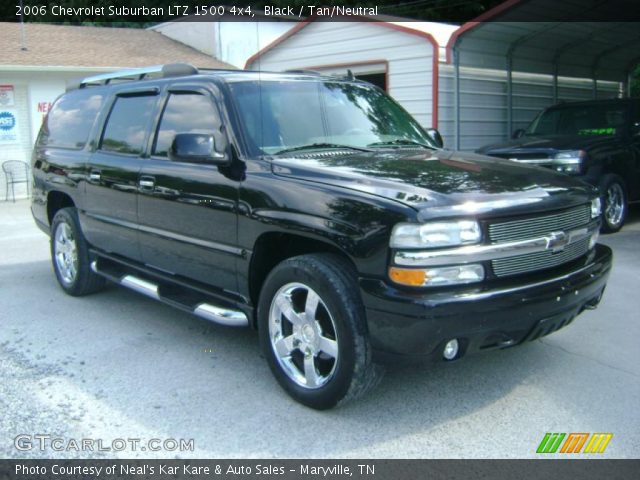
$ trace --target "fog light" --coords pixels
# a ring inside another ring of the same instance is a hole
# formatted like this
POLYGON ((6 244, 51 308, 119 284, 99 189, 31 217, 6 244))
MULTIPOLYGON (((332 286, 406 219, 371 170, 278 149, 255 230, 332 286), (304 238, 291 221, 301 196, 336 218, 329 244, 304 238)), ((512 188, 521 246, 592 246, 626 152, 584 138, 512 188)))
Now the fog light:
POLYGON ((453 360, 457 356, 459 349, 459 344, 457 339, 453 339, 446 343, 443 352, 443 357, 447 360, 453 360))
POLYGON ((596 218, 600 217, 601 213, 601 201, 599 197, 595 197, 591 202, 591 218, 596 218))

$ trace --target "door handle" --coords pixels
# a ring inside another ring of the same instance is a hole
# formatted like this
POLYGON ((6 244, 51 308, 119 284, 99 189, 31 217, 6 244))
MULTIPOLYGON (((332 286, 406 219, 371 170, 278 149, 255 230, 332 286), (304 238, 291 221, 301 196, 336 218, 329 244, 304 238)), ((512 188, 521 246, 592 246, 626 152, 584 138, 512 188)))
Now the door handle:
POLYGON ((89 180, 93 182, 100 182, 101 178, 101 173, 98 171, 91 171, 89 174, 89 180))

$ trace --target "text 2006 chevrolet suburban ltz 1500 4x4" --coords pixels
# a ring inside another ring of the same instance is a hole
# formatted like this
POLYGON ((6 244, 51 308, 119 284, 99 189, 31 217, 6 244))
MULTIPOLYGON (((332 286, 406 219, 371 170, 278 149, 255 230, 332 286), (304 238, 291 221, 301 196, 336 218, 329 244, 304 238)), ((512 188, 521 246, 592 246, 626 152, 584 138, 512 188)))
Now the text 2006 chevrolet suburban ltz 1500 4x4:
POLYGON ((436 131, 426 131, 382 90, 358 80, 309 74, 198 70, 188 65, 179 64, 88 78, 57 99, 42 128, 32 157, 35 187, 32 209, 37 224, 50 235, 54 272, 63 290, 74 297, 97 292, 107 279, 216 323, 256 328, 271 370, 282 387, 296 400, 316 409, 328 408, 363 394, 377 384, 383 362, 411 359, 456 360, 474 352, 509 347, 544 336, 570 323, 584 309, 595 308, 602 296, 612 261, 611 249, 597 243, 601 208, 597 190, 589 185, 550 170, 477 155, 442 150, 436 131))

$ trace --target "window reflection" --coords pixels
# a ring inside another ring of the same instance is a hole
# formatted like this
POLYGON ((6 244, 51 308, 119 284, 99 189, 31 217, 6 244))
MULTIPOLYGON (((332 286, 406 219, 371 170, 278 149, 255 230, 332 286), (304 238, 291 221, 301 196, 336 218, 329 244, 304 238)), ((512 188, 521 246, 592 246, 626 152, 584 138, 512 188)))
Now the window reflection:
POLYGON ((234 95, 246 134, 254 154, 274 154, 284 149, 317 143, 332 143, 362 148, 399 140, 407 140, 423 144, 432 145, 430 140, 416 121, 394 101, 380 90, 369 86, 337 81, 298 80, 294 81, 245 81, 231 84, 234 95))
POLYGON ((68 148, 81 148, 85 145, 98 112, 103 102, 104 96, 98 93, 78 90, 67 94, 57 101, 47 116, 42 128, 38 142, 44 146, 68 148))
POLYGON ((221 126, 220 118, 215 107, 207 96, 194 93, 174 93, 169 96, 158 130, 153 152, 155 156, 167 157, 172 141, 177 133, 196 133, 211 134, 221 126))
POLYGON ((130 154, 138 154, 142 153, 144 147, 143 143, 148 122, 153 111, 156 100, 156 96, 139 96, 135 97, 118 97, 113 107, 108 119, 101 142, 101 150, 130 154))

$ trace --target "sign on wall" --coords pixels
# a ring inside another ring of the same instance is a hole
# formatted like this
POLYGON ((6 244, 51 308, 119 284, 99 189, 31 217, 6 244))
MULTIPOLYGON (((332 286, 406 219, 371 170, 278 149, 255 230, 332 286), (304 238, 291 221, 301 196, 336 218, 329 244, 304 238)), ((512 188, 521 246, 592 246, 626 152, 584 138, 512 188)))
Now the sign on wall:
POLYGON ((18 122, 16 113, 12 110, 4 109, 0 109, 0 144, 10 144, 18 142, 18 122))
POLYGON ((14 89, 13 85, 0 85, 0 108, 5 107, 14 106, 14 89))

